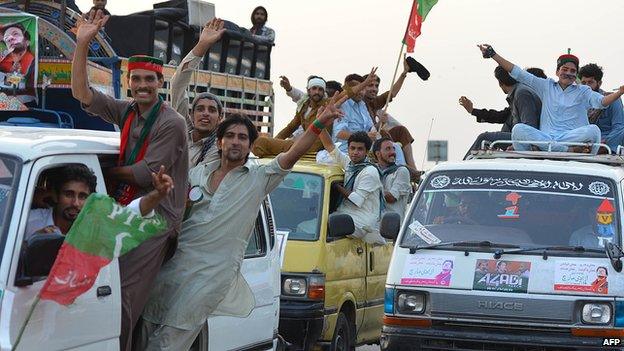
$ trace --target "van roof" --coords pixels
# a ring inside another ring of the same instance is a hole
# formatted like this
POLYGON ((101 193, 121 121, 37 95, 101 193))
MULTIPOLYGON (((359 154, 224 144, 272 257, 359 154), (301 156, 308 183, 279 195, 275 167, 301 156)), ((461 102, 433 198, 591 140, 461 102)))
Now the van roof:
POLYGON ((110 154, 114 154, 119 152, 119 132, 113 132, 71 129, 42 128, 24 127, 8 127, 2 126, 0 129, 0 153, 9 154, 21 158, 24 162, 47 155, 84 153, 89 154, 97 153, 110 154))
POLYGON ((500 151, 487 150, 476 152, 469 156, 467 160, 480 159, 527 159, 546 160, 569 161, 574 161, 586 163, 597 163, 614 166, 624 166, 624 157, 619 154, 607 154, 595 155, 582 153, 566 152, 531 151, 500 151))
MULTIPOLYGON (((344 175, 342 168, 337 165, 333 165, 321 164, 317 163, 315 159, 311 157, 305 157, 305 156, 297 162, 293 168, 293 171, 300 172, 317 174, 323 176, 324 178, 328 178, 336 175, 340 176, 344 175)), ((261 164, 265 164, 271 161, 274 158, 263 158, 258 160, 261 164)))

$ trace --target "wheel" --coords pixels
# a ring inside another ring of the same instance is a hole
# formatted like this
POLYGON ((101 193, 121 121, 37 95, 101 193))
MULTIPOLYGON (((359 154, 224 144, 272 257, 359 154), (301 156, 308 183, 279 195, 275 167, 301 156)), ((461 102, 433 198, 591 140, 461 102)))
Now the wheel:
POLYGON ((330 351, 350 351, 354 350, 355 339, 354 330, 350 322, 343 312, 340 312, 337 319, 336 325, 330 347, 330 351))
POLYGON ((204 323, 202 328, 189 350, 190 351, 208 351, 209 347, 208 340, 208 330, 207 323, 204 323))

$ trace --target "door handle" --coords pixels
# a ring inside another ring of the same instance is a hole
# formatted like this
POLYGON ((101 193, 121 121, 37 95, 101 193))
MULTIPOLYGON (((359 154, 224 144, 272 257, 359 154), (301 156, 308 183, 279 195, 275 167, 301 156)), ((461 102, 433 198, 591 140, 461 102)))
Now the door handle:
POLYGON ((364 251, 362 247, 357 247, 356 251, 358 255, 361 255, 363 252, 364 251))
POLYGON ((369 270, 372 271, 374 270, 374 254, 375 253, 371 252, 369 254, 369 268, 370 266, 369 270))
POLYGON ((110 286, 101 286, 97 288, 96 296, 99 297, 103 297, 108 296, 112 294, 112 290, 110 286))

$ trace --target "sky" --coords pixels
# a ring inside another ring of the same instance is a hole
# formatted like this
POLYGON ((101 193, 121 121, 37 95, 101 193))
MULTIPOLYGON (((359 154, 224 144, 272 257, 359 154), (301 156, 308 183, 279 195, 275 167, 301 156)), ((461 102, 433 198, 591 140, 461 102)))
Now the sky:
MULTIPOLYGON (((579 0, 439 0, 427 17, 412 56, 427 67, 432 74, 428 81, 421 81, 415 73, 408 76, 399 94, 387 111, 405 125, 416 139, 413 145, 416 162, 419 168, 424 159, 426 143, 432 121, 430 140, 448 140, 450 160, 460 160, 479 132, 500 130, 501 125, 479 123, 458 104, 459 97, 465 95, 473 101, 475 108, 502 109, 508 104, 493 75, 495 61, 483 59, 475 44, 490 43, 500 55, 522 67, 541 67, 550 78, 555 76, 556 58, 571 48, 582 64, 597 63, 604 68, 603 88, 611 90, 624 84, 624 38, 621 34, 621 22, 624 17, 624 0, 579 0)), ((275 91, 275 128, 278 132, 292 118, 296 107, 278 83, 278 76, 286 75, 293 85, 303 88, 309 75, 319 75, 328 80, 342 81, 348 73, 367 74, 372 66, 378 66, 382 92, 389 89, 412 3, 410 0, 272 1, 228 0, 214 1, 217 16, 246 27, 250 26, 250 12, 257 5, 265 5, 269 14, 267 25, 276 31, 276 45, 272 52, 271 76, 275 91)), ((148 9, 158 0, 109 0, 107 8, 114 14, 122 15, 148 9)), ((76 0, 83 11, 91 6, 92 0, 76 0)), ((426 162, 425 169, 433 164, 426 162)))

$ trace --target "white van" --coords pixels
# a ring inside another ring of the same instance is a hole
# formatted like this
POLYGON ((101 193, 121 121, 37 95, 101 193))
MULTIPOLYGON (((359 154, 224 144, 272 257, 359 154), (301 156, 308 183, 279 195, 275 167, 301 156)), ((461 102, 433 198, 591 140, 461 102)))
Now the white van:
MULTIPOLYGON (((119 142, 118 133, 63 129, 0 127, 0 286, 1 296, 0 319, 0 350, 11 350, 32 303, 42 287, 56 254, 52 252, 34 257, 24 241, 24 231, 30 210, 38 204, 32 200, 37 191, 46 190, 46 177, 58 167, 69 164, 82 164, 92 169, 97 177, 97 192, 106 193, 105 181, 102 170, 116 164, 119 142)), ((102 269, 93 287, 77 299, 74 304, 66 307, 51 301, 42 300, 36 307, 19 345, 19 350, 119 350, 121 306, 118 260, 114 260, 102 269)), ((279 254, 275 239, 271 207, 266 200, 258 214, 256 225, 241 269, 255 296, 256 306, 247 318, 218 317, 210 319, 193 346, 194 350, 272 349, 277 340, 280 288, 280 269, 279 254)))
POLYGON ((617 341, 624 337, 624 276, 621 259, 624 177, 624 161, 621 156, 538 152, 493 152, 489 151, 466 161, 444 163, 433 168, 423 181, 397 238, 386 283, 384 323, 381 338, 381 350, 437 350, 446 349, 479 350, 572 350, 602 349, 619 346, 617 341))

